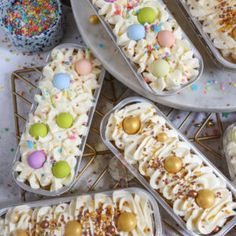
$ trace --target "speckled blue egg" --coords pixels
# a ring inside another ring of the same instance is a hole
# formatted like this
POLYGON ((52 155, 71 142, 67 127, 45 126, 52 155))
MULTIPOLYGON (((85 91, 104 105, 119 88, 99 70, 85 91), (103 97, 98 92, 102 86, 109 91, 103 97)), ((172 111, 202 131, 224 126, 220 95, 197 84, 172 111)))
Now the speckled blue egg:
POLYGON ((132 40, 136 40, 134 41, 140 40, 144 38, 145 38, 145 27, 143 25, 139 24, 134 24, 128 27, 128 37, 132 40))
POLYGON ((53 82, 54 87, 55 87, 60 90, 64 90, 69 88, 70 84, 70 82, 71 78, 69 74, 65 73, 58 73, 54 75, 53 82))

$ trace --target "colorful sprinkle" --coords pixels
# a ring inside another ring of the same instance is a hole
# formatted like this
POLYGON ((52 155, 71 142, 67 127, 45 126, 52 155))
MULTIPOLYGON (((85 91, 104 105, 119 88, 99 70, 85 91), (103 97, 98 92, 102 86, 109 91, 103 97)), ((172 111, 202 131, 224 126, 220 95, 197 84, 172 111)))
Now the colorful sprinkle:
POLYGON ((6 28, 13 34, 25 36, 29 37, 33 36, 38 35, 43 32, 48 30, 55 22, 59 16, 59 11, 57 6, 57 2, 54 0, 47 0, 49 1, 41 0, 17 0, 8 10, 3 22, 6 28))

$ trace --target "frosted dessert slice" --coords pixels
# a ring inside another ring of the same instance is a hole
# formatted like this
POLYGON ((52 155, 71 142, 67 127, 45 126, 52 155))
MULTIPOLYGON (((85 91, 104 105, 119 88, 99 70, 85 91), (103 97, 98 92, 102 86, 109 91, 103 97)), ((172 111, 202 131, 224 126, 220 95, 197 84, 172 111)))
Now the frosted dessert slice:
POLYGON ((229 127, 228 127, 224 136, 224 141, 223 139, 225 153, 227 157, 228 159, 229 157, 229 169, 232 170, 232 177, 235 178, 236 176, 236 128, 235 124, 234 124, 229 127))
POLYGON ((109 24, 116 38, 117 44, 121 47, 125 54, 137 67, 137 72, 141 74, 143 79, 150 87, 154 92, 167 91, 179 90, 182 86, 187 84, 199 75, 200 65, 199 59, 195 57, 192 47, 184 35, 181 29, 175 20, 169 14, 164 4, 156 0, 135 0, 131 1, 119 0, 115 1, 105 0, 91 0, 94 5, 98 10, 98 14, 104 17, 105 21, 109 24))
POLYGON ((220 50, 223 56, 231 62, 236 63, 236 19, 236 0, 213 0, 209 1, 201 0, 197 1, 193 0, 185 0, 190 7, 190 12, 202 23, 203 31, 209 34, 212 40, 215 47, 220 50))
POLYGON ((23 205, 11 208, 7 211, 5 215, 0 218, 0 236, 6 236, 13 235, 20 236, 35 235, 46 236, 51 235, 62 236, 76 236, 89 235, 94 236, 99 235, 119 235, 123 236, 127 235, 134 236, 151 236, 155 235, 153 217, 153 210, 149 199, 139 195, 138 193, 134 193, 124 190, 118 190, 113 192, 112 197, 102 193, 95 194, 94 196, 86 195, 75 198, 68 202, 64 202, 60 204, 38 207, 31 207, 27 205, 23 205))
POLYGON ((101 63, 95 59, 89 50, 76 49, 72 48, 61 48, 59 49, 54 49, 51 55, 51 62, 44 67, 43 72, 43 77, 38 86, 40 92, 35 96, 36 108, 29 116, 25 131, 22 135, 19 146, 21 157, 20 161, 16 163, 15 170, 18 174, 17 181, 26 183, 33 189, 43 189, 51 191, 56 191, 71 184, 75 176, 75 169, 77 164, 78 158, 82 155, 80 147, 88 131, 89 113, 94 104, 95 100, 94 94, 95 90, 99 88, 98 80, 101 72, 101 63))
POLYGON ((159 115, 152 104, 145 102, 137 102, 114 111, 110 116, 105 131, 106 139, 110 141, 124 156, 125 160, 131 165, 137 168, 140 174, 146 178, 152 188, 160 194, 173 209, 174 213, 182 218, 186 224, 186 228, 198 234, 206 235, 219 232, 221 229, 231 217, 236 215, 236 203, 233 199, 232 193, 227 187, 225 182, 214 174, 212 167, 206 165, 198 155, 194 153, 186 142, 180 140, 178 133, 167 125, 165 118, 159 115))

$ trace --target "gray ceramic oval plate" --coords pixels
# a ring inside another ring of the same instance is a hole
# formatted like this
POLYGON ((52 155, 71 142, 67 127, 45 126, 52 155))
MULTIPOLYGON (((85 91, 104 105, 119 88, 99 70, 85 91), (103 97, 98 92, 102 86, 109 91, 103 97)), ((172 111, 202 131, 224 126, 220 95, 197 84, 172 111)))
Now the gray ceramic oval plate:
POLYGON ((73 11, 77 25, 85 42, 91 49, 96 56, 103 64, 108 71, 121 82, 139 94, 161 104, 172 107, 184 110, 199 111, 228 112, 236 111, 236 72, 226 69, 215 63, 205 48, 199 40, 190 23, 175 1, 168 0, 166 1, 178 22, 188 35, 203 56, 205 64, 205 67, 203 75, 198 82, 197 82, 190 87, 185 89, 176 95, 165 97, 154 96, 149 94, 142 88, 127 64, 117 50, 115 45, 106 31, 101 24, 97 25, 93 25, 89 23, 88 19, 90 15, 95 14, 87 0, 71 0, 73 11))

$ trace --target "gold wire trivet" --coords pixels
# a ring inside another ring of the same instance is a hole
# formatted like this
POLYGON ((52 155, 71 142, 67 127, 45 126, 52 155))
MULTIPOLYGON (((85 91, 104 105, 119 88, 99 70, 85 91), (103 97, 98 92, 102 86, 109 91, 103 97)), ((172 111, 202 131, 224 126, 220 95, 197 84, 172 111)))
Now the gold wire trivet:
MULTIPOLYGON (((22 102, 28 104, 30 109, 32 104, 32 100, 28 99, 25 95, 18 90, 17 85, 17 81, 23 82, 25 86, 28 86, 31 90, 35 90, 37 87, 35 83, 30 80, 29 74, 38 74, 38 80, 40 77, 42 68, 35 67, 33 68, 27 68, 18 70, 13 72, 11 78, 12 86, 13 106, 17 140, 19 141, 21 135, 20 124, 22 121, 25 122, 27 118, 20 114, 19 99, 22 102)), ((199 123, 194 131, 194 135, 190 137, 190 141, 194 142, 204 149, 202 150, 208 151, 215 155, 216 157, 221 158, 222 154, 218 151, 213 148, 208 144, 205 143, 205 141, 214 140, 220 139, 223 133, 223 128, 221 119, 219 114, 213 113, 209 113, 204 119, 201 123, 199 123), (203 134, 204 129, 208 128, 213 125, 217 125, 220 133, 211 135, 203 134)), ((108 84, 111 89, 111 97, 108 95, 107 90, 102 90, 99 100, 99 103, 107 104, 108 105, 113 106, 126 97, 127 97, 130 90, 124 87, 124 88, 118 95, 115 86, 115 79, 110 75, 108 73, 104 82, 104 83, 108 84)), ((78 183, 80 179, 88 169, 95 159, 102 155, 111 154, 111 153, 108 149, 100 150, 98 151, 93 143, 87 142, 84 154, 83 155, 83 161, 85 158, 86 163, 82 169, 79 173, 76 178, 78 183)), ((108 166, 106 166, 98 175, 96 179, 90 187, 88 191, 95 190, 97 185, 103 180, 108 171, 108 166)), ((177 128, 183 130, 187 123, 192 117, 196 113, 190 112, 184 112, 184 118, 178 126, 177 128)), ((90 131, 90 135, 99 135, 99 123, 96 128, 92 127, 90 131)), ((104 116, 103 112, 96 109, 95 114, 96 118, 101 121, 102 117, 104 116)), ((175 109, 170 108, 166 113, 167 116, 170 117, 174 115, 175 109)), ((168 221, 164 220, 165 223, 176 232, 176 234, 183 235, 177 231, 168 221)), ((24 202, 25 200, 25 191, 21 189, 21 197, 24 202)), ((116 188, 121 186, 121 182, 118 182, 112 187, 116 188)), ((126 188, 129 184, 128 182, 125 185, 126 188)))

